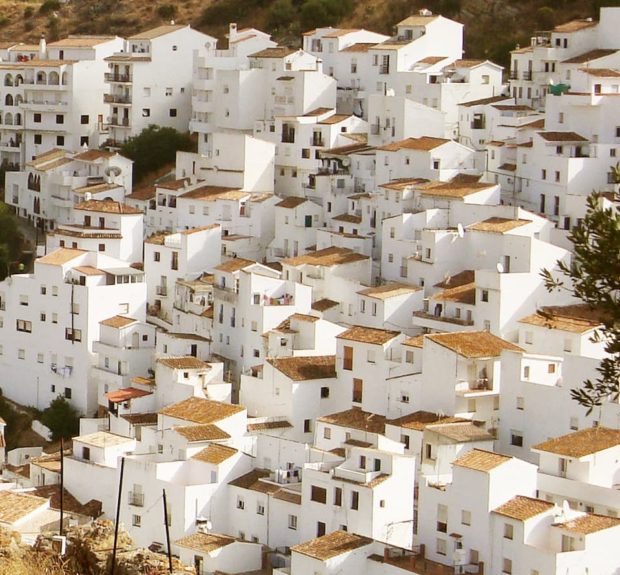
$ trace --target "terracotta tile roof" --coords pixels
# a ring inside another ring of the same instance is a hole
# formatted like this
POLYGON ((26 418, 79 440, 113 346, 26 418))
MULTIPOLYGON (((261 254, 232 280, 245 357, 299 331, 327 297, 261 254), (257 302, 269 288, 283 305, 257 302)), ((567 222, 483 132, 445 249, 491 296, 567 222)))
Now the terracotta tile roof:
POLYGON ((377 44, 375 43, 356 43, 343 48, 340 52, 352 53, 367 52, 377 44))
POLYGON ((475 106, 480 105, 494 104, 501 101, 513 100, 509 97, 499 95, 501 96, 496 96, 479 99, 460 103, 459 105, 466 107, 471 107, 475 106))
POLYGON ((453 422, 431 425, 428 429, 441 436, 449 439, 458 443, 466 443, 478 441, 493 441, 494 437, 482 427, 471 421, 466 422, 453 422))
POLYGON ((126 196, 126 199, 132 199, 136 200, 145 201, 156 197, 156 189, 154 185, 148 185, 137 188, 133 189, 132 193, 126 196))
POLYGON ((182 401, 168 406, 160 410, 159 414, 179 419, 201 424, 215 423, 246 410, 242 406, 224 403, 197 397, 192 397, 182 401))
POLYGON ((311 308, 316 311, 323 312, 328 310, 339 305, 339 302, 327 298, 323 298, 312 303, 311 308))
POLYGON ((163 357, 156 360, 160 363, 170 368, 175 369, 210 369, 210 364, 192 356, 180 356, 178 357, 163 357))
POLYGON ((248 432, 262 431, 274 429, 282 429, 291 428, 292 424, 286 420, 274 421, 270 421, 259 423, 251 423, 251 419, 247 425, 248 432))
POLYGON ((234 188, 219 186, 206 185, 184 193, 179 197, 185 200, 190 199, 194 199, 202 201, 233 200, 240 200, 250 196, 249 192, 240 190, 239 188, 234 188))
POLYGON ((446 423, 462 423, 470 421, 462 418, 441 415, 436 413, 425 411, 417 411, 415 412, 392 420, 388 420, 386 423, 396 426, 418 431, 423 431, 427 426, 446 423))
POLYGON ((505 233, 517 228, 531 223, 531 220, 519 219, 512 219, 497 217, 492 217, 485 220, 467 226, 467 230, 473 231, 497 233, 505 233))
POLYGON ((452 66, 459 68, 472 68, 480 65, 486 62, 485 60, 475 59, 460 59, 453 62, 452 66))
POLYGON ((119 315, 117 315, 110 318, 108 318, 99 322, 101 326, 102 325, 114 328, 120 328, 128 326, 134 324, 139 320, 119 315))
POLYGON ((585 535, 620 526, 620 518, 608 516, 592 514, 587 514, 561 523, 554 523, 553 526, 575 533, 585 535))
POLYGON ((551 142, 587 142, 588 139, 574 132, 561 132, 548 131, 544 132, 537 132, 544 140, 551 142))
POLYGON ((128 40, 149 40, 154 39, 185 28, 190 28, 185 25, 174 25, 170 24, 168 25, 162 25, 149 30, 147 30, 129 37, 128 36, 128 40))
POLYGON ((293 209, 304 203, 308 201, 306 198, 291 196, 284 199, 274 206, 277 207, 287 209, 293 209))
POLYGON ((473 449, 455 460, 453 465, 483 472, 488 472, 512 459, 512 457, 499 454, 479 449, 473 449))
POLYGON ((325 125, 331 125, 339 123, 353 117, 353 116, 345 114, 334 114, 329 117, 319 121, 318 124, 325 125))
POLYGON ((339 531, 335 531, 320 537, 291 547, 292 553, 299 553, 322 561, 326 561, 333 558, 371 544, 374 540, 349 532, 339 531))
POLYGON ((0 523, 12 524, 20 520, 36 510, 46 507, 49 500, 39 497, 6 490, 0 491, 0 523))
POLYGON ((475 281, 468 284, 465 284, 450 288, 448 288, 432 296, 432 299, 447 301, 452 301, 468 305, 475 305, 476 301, 476 290, 475 281))
POLYGON ((269 478, 270 474, 269 470, 259 469, 253 469, 253 470, 227 483, 232 486, 259 492, 264 493, 272 494, 278 491, 282 487, 278 484, 260 480, 262 479, 269 478))
POLYGON ((183 426, 174 426, 172 429, 190 442, 213 441, 229 439, 231 436, 216 425, 212 424, 201 424, 203 425, 183 426))
POLYGON ((137 413, 133 414, 129 414, 121 415, 121 418, 125 420, 132 425, 153 425, 157 424, 158 417, 157 413, 137 413))
POLYGON ((210 553, 235 542, 234 538, 229 536, 211 533, 205 533, 200 531, 176 541, 175 544, 178 546, 207 553, 210 553))
POLYGON ((181 179, 170 180, 159 182, 155 185, 158 188, 174 191, 178 191, 186 187, 190 184, 191 180, 188 178, 179 178, 181 179))
POLYGON ((240 270, 248 266, 252 265, 256 263, 255 261, 242 258, 233 258, 216 266, 214 270, 230 273, 240 270))
POLYGON ((517 170, 517 165, 513 163, 502 163, 498 168, 498 170, 509 171, 513 172, 517 170))
POLYGON ((131 399, 134 399, 150 395, 152 395, 152 392, 130 387, 126 388, 122 388, 114 391, 107 392, 105 395, 109 402, 114 403, 122 403, 127 401, 131 399))
POLYGON ((618 50, 612 49, 594 49, 581 54, 570 58, 566 60, 562 61, 562 63, 567 64, 579 64, 584 63, 604 57, 615 53, 618 50))
POLYGON ((497 184, 477 182, 433 182, 419 188, 423 196, 433 196, 446 197, 458 199, 463 198, 469 195, 481 192, 483 190, 494 188, 497 184))
POLYGON ((520 319, 519 322, 527 324, 576 333, 584 333, 602 325, 604 321, 604 316, 596 310, 592 310, 586 305, 572 305, 570 306, 548 306, 544 307, 538 312, 520 319))
POLYGON ((408 138, 404 140, 390 143, 377 148, 380 151, 398 151, 402 149, 425 151, 429 151, 434 149, 451 141, 447 139, 430 137, 428 136, 424 136, 419 138, 408 138))
MULTIPOLYGON (((63 493, 63 503, 64 511, 83 515, 88 517, 97 518, 102 514, 102 502, 95 499, 92 499, 83 505, 68 491, 64 488, 63 493)), ((36 487, 32 493, 37 496, 50 500, 50 509, 60 510, 60 487, 57 483, 56 485, 48 485, 36 487)))
POLYGON ((149 378, 140 376, 136 376, 131 378, 131 382, 140 385, 152 386, 155 385, 155 379, 153 378, 149 378))
POLYGON ((424 335, 418 335, 420 336, 415 336, 407 339, 402 342, 402 346, 403 345, 410 347, 414 347, 422 349, 423 348, 424 340, 424 335))
POLYGON ((274 494, 273 498, 297 505, 301 505, 302 501, 301 493, 292 492, 284 488, 282 488, 274 494))
POLYGON ((429 180, 422 178, 400 178, 379 185, 379 187, 385 188, 398 191, 402 191, 410 187, 410 186, 422 184, 429 182, 429 180))
POLYGON ((310 315, 298 313, 293 313, 289 318, 289 320, 299 321, 304 322, 313 323, 318 322, 320 318, 310 315))
POLYGON ((266 361, 279 371, 294 381, 306 381, 310 380, 334 378, 337 376, 336 371, 336 358, 332 355, 327 356, 298 356, 275 358, 268 358, 266 361))
POLYGON ((424 64, 433 65, 438 63, 448 58, 445 56, 428 56, 417 61, 416 64, 424 64))
POLYGON ((85 250, 66 248, 60 248, 36 260, 37 263, 52 265, 63 265, 74 259, 87 253, 85 250))
POLYGON ((472 283, 475 279, 475 270, 464 270, 456 274, 449 276, 441 282, 437 283, 432 287, 445 288, 451 288, 472 283))
POLYGON ((101 212, 105 213, 142 215, 144 213, 141 210, 120 202, 109 200, 88 200, 75 205, 74 209, 79 210, 86 211, 101 212))
POLYGON ((493 105, 492 107, 498 110, 503 111, 534 111, 533 108, 527 105, 518 105, 514 104, 510 105, 493 105))
POLYGON ((320 116, 326 114, 330 112, 335 112, 334 108, 323 107, 319 107, 303 114, 303 117, 315 117, 320 116))
POLYGON ((574 458, 578 459, 620 445, 620 430, 610 428, 600 427, 589 428, 583 429, 566 435, 551 439, 533 446, 532 450, 547 452, 562 456, 574 458))
MULTIPOLYGON (((56 452, 48 454, 44 454, 38 457, 30 459, 30 464, 54 472, 60 472, 61 464, 61 455, 60 450, 56 451, 56 452)), ((68 456, 72 455, 72 449, 64 449, 64 455, 68 456)))
POLYGON ((360 224, 362 220, 361 216, 358 216, 346 213, 344 213, 331 218, 335 221, 351 223, 356 224, 360 224))
POLYGON ((417 292, 421 290, 422 288, 416 285, 397 283, 388 283, 380 286, 368 288, 357 292, 360 295, 376 299, 383 300, 390 298, 417 292))
POLYGON ((329 149, 327 150, 323 150, 320 152, 321 158, 329 155, 348 155, 360 152, 367 151, 374 149, 365 142, 356 142, 356 143, 329 149))
POLYGON ((336 336, 339 339, 379 345, 383 345, 398 336, 401 332, 361 326, 355 326, 336 336))
POLYGON ((299 266, 305 264, 327 267, 357 262, 370 259, 369 257, 346 248, 332 247, 321 250, 312 252, 300 256, 282 260, 283 265, 299 266))
POLYGON ((521 352, 521 348, 514 344, 506 341, 485 331, 465 331, 459 332, 427 335, 427 338, 438 344, 451 350, 466 358, 473 358, 496 357, 500 356, 503 350, 507 350, 521 352))
POLYGON ((248 57, 253 58, 283 58, 288 56, 298 51, 298 50, 294 48, 284 47, 277 47, 267 48, 249 55, 248 57))
POLYGON ((88 276, 94 276, 105 275, 105 272, 99 269, 92 266, 78 266, 72 269, 76 271, 88 276))
POLYGON ((566 23, 555 26, 552 31, 559 33, 570 33, 582 30, 583 29, 592 27, 597 25, 599 23, 591 18, 587 19, 578 19, 570 21, 566 23))
POLYGON ((410 16, 399 22, 398 22, 397 26, 404 26, 411 27, 420 26, 424 26, 440 17, 438 15, 430 14, 432 15, 414 15, 410 16))
POLYGON ((116 153, 105 150, 93 149, 91 150, 87 150, 79 153, 74 156, 74 159, 87 162, 93 162, 99 160, 99 159, 110 158, 116 155, 116 153))
POLYGON ((525 521, 542 513, 544 513, 554 508, 554 504, 543 500, 519 495, 500 506, 492 510, 495 513, 514 519, 521 521, 525 521))
POLYGON ((384 416, 364 411, 358 408, 353 408, 344 411, 320 417, 316 420, 326 423, 343 427, 347 427, 372 433, 383 434, 385 430, 386 419, 384 416))
POLYGON ((191 459, 217 465, 224 462, 238 453, 238 450, 231 447, 218 444, 210 444, 198 453, 194 455, 191 459))
POLYGON ((58 227, 55 232, 51 232, 51 235, 58 236, 73 237, 93 239, 122 239, 123 235, 117 232, 85 231, 79 231, 66 229, 58 227))
POLYGON ((580 68, 580 72, 581 71, 589 75, 597 77, 610 78, 616 78, 620 77, 620 71, 612 69, 606 68, 580 68))

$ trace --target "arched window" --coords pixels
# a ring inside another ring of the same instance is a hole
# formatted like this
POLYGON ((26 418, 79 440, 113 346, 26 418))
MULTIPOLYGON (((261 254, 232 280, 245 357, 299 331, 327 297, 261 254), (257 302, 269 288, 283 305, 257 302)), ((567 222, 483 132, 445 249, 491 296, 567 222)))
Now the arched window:
POLYGON ((14 102, 15 102, 15 106, 20 106, 23 102, 23 98, 21 94, 16 94, 14 102))
POLYGON ((4 80, 4 85, 7 86, 13 86, 14 84, 13 78, 12 74, 6 74, 4 80))
POLYGON ((13 115, 10 113, 6 113, 5 116, 5 124, 8 125, 13 125, 13 115))
POLYGON ((23 82, 23 78, 21 74, 17 74, 15 78, 15 86, 18 86, 22 84, 23 82))
POLYGON ((5 105, 8 106, 13 106, 14 104, 13 96, 11 94, 7 94, 5 98, 5 105))
POLYGON ((62 73, 62 85, 67 85, 68 81, 68 74, 66 71, 62 73))
POLYGON ((46 84, 47 82, 47 76, 46 72, 42 71, 38 71, 36 77, 36 84, 46 84))
POLYGON ((16 113, 15 116, 14 125, 22 126, 22 117, 21 113, 16 113))
POLYGON ((48 80, 48 84, 51 85, 59 85, 60 81, 60 77, 58 73, 54 71, 51 71, 49 75, 48 80))

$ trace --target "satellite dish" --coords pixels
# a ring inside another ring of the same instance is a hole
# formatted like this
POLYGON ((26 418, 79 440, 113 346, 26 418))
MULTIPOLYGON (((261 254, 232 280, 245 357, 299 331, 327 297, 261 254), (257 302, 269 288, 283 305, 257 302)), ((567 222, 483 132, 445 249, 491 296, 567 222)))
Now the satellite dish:
POLYGON ((460 223, 458 223, 457 226, 457 233, 459 238, 463 238, 465 233, 465 231, 463 225, 460 223))
POLYGON ((121 168, 118 166, 109 166, 104 169, 104 174, 107 176, 117 176, 121 174, 122 172, 121 168))
POLYGON ((344 167, 348 167, 350 165, 350 161, 349 158, 345 158, 342 160, 342 164, 344 167))
POLYGON ((497 272, 501 274, 502 273, 504 273, 504 267, 502 263, 498 262, 496 266, 497 272))

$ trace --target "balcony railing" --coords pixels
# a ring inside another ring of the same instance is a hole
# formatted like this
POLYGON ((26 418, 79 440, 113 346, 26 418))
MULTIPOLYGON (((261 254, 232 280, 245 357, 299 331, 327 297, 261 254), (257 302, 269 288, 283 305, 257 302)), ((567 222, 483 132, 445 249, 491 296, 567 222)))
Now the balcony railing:
POLYGON ((167 296, 167 286, 156 286, 156 294, 160 296, 167 296))
POLYGON ((130 125, 130 120, 128 117, 124 118, 121 118, 117 116, 112 116, 110 119, 110 125, 115 126, 129 127, 130 125))
POLYGON ((104 78, 106 82, 112 82, 127 83, 132 82, 132 76, 129 74, 109 73, 105 73, 104 78))
POLYGON ((131 104, 132 100, 130 95, 106 94, 104 94, 104 103, 131 104))
POLYGON ((514 80, 518 79, 518 71, 514 70, 516 71, 510 71, 509 76, 509 78, 510 80, 514 80))
POLYGON ((526 71, 522 72, 522 79, 524 80, 531 81, 532 79, 532 72, 530 71, 526 71))
POLYGON ((385 75, 390 73, 390 69, 389 65, 381 65, 379 68, 379 74, 385 75))

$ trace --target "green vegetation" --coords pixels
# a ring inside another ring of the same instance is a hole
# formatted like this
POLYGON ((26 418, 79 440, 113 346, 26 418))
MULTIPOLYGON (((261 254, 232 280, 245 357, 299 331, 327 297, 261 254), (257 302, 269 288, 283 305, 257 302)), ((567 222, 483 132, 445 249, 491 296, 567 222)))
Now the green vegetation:
POLYGON ((44 410, 41 417, 41 422, 51 430, 52 434, 52 440, 56 441, 62 438, 71 438, 79 433, 79 413, 64 397, 59 396, 50 403, 49 407, 44 410))
POLYGON ((572 398, 588 409, 588 413, 595 407, 600 405, 610 397, 616 399, 620 396, 620 213, 610 208, 604 209, 601 205, 601 198, 595 193, 588 198, 588 211, 581 222, 569 235, 574 247, 574 254, 570 266, 558 261, 559 268, 565 279, 555 279, 548 270, 543 270, 542 275, 549 290, 567 289, 598 313, 604 325, 595 336, 594 340, 604 342, 604 348, 609 355, 602 360, 598 368, 599 376, 595 381, 586 380, 581 388, 571 391, 572 398))
POLYGON ((6 204, 0 202, 0 280, 2 280, 8 275, 16 271, 28 263, 24 258, 22 253, 23 245, 23 238, 19 230, 16 217, 12 213, 10 207, 6 204))
POLYGON ((138 183, 148 174, 166 165, 175 161, 176 151, 190 151, 193 147, 193 143, 188 134, 181 133, 172 128, 150 125, 138 135, 128 140, 121 149, 121 154, 134 161, 133 170, 133 180, 134 184, 138 183))
POLYGON ((41 5, 39 9, 39 13, 46 15, 56 11, 60 10, 61 4, 59 0, 45 0, 41 5))
POLYGON ((5 435, 6 446, 7 450, 19 447, 34 445, 36 442, 32 441, 36 435, 31 430, 31 426, 32 420, 39 417, 40 412, 33 408, 24 408, 16 409, 13 404, 0 395, 0 416, 6 422, 5 435))
POLYGON ((156 12, 159 17, 166 20, 169 20, 175 17, 176 13, 176 7, 171 4, 164 4, 157 7, 156 12))

